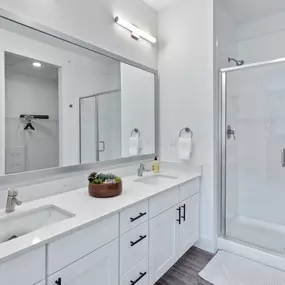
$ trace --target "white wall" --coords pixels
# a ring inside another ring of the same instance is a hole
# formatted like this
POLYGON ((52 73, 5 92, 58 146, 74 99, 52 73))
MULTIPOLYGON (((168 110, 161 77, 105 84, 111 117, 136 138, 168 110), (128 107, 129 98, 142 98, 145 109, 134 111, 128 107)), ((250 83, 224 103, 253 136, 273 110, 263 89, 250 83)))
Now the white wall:
POLYGON ((261 20, 254 21, 238 26, 237 31, 237 36, 238 54, 239 58, 245 60, 245 63, 250 63, 270 60, 278 58, 285 57, 285 12, 280 12, 280 13, 272 15, 268 17, 260 19, 261 20))
POLYGON ((45 0, 41 1, 35 0, 0 0, 0 7, 21 16, 33 22, 41 23, 46 26, 80 39, 114 53, 125 57, 153 68, 157 68, 157 47, 150 44, 144 40, 136 41, 130 37, 130 33, 117 25, 115 25, 113 19, 114 15, 120 15, 155 36, 157 35, 157 13, 145 3, 140 0, 64 0, 57 1, 51 0, 45 0))
POLYGON ((6 51, 52 64, 60 68, 59 75, 59 94, 60 98, 59 107, 60 156, 60 165, 62 166, 78 164, 79 160, 79 97, 85 96, 108 90, 118 89, 120 85, 119 68, 119 62, 114 61, 107 59, 95 57, 91 54, 90 58, 82 55, 69 51, 68 48, 57 47, 57 41, 49 45, 46 38, 40 40, 34 39, 34 34, 29 33, 30 38, 2 29, 0 31, 0 64, 1 68, 0 77, 0 104, 1 108, 0 117, 0 127, 2 141, 0 141, 1 156, 0 165, 0 173, 4 174, 4 165, 5 149, 4 142, 5 126, 4 122, 5 112, 4 108, 5 104, 5 86, 4 82, 5 78, 4 69, 4 52, 6 51), (73 106, 71 109, 69 105, 73 106))
MULTIPOLYGON (((58 124, 58 84, 54 80, 25 75, 11 70, 11 68, 6 68, 5 80, 6 98, 6 130, 5 135, 6 145, 12 153, 14 147, 25 147, 24 164, 24 171, 29 171, 39 169, 43 169, 58 166, 59 160, 59 147, 58 124), (22 114, 32 114, 49 115, 50 119, 46 121, 42 121, 34 122, 33 125, 36 130, 30 133, 23 130, 24 124, 19 125, 19 116, 22 114)), ((9 163, 9 155, 6 158, 6 168, 14 169, 9 163)))
POLYGON ((122 130, 122 157, 130 157, 129 147, 130 145, 130 135, 133 129, 137 128, 140 132, 141 144, 141 149, 140 154, 151 154, 155 152, 155 99, 154 74, 145 71, 126 64, 121 63, 121 104, 122 112, 121 110, 122 130))
POLYGON ((178 161, 177 152, 177 142, 179 131, 186 126, 190 127, 194 133, 194 147, 191 163, 195 165, 204 165, 204 170, 201 187, 201 239, 199 245, 208 250, 214 251, 216 238, 216 215, 214 207, 214 199, 213 154, 214 150, 213 141, 214 134, 213 111, 214 106, 213 97, 213 76, 214 72, 213 35, 213 1, 203 0, 181 0, 177 5, 161 13, 159 17, 159 35, 160 39, 159 62, 160 84, 160 143, 161 157, 165 160, 178 161))
POLYGON ((222 0, 215 0, 215 26, 216 40, 217 52, 216 57, 217 55, 217 66, 218 70, 234 65, 233 63, 228 63, 228 57, 236 58, 237 56, 236 29, 236 25, 232 17, 229 13, 220 2, 222 0))
MULTIPOLYGON (((234 57, 240 60, 244 60, 246 64, 257 62, 270 60, 278 58, 285 57, 285 12, 282 12, 275 14, 256 20, 242 24, 235 23, 232 15, 224 7, 220 2, 220 0, 216 0, 215 8, 216 10, 216 30, 218 42, 218 55, 217 53, 218 58, 219 68, 224 68, 230 66, 227 61, 228 56, 234 57)), ((232 65, 236 65, 233 62, 232 65)))

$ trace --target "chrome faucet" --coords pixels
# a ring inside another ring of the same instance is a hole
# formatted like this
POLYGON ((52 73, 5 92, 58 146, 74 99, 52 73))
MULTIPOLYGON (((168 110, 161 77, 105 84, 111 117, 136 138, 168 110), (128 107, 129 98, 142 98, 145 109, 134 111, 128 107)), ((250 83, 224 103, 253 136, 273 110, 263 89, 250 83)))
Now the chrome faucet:
POLYGON ((17 205, 21 205, 22 203, 21 201, 17 199, 18 193, 18 191, 13 189, 9 189, 8 191, 8 195, 6 204, 6 208, 5 212, 8 213, 14 212, 15 210, 15 206, 17 205))
POLYGON ((142 177, 144 172, 148 172, 151 170, 147 170, 145 167, 145 164, 141 163, 140 162, 137 174, 137 176, 142 177))

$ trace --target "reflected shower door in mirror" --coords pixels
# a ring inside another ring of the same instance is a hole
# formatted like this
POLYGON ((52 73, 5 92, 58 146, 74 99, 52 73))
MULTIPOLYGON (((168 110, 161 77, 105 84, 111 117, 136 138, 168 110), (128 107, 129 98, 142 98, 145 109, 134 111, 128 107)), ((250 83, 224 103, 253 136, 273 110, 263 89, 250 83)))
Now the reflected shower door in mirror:
POLYGON ((81 163, 90 163, 96 161, 102 161, 116 159, 121 157, 121 94, 119 89, 92 95, 84 98, 80 98, 80 159, 81 163))
POLYGON ((70 42, 46 34, 23 25, 0 18, 0 87, 0 138, 0 175, 31 171, 48 168, 75 165, 82 163, 102 161, 145 154, 153 154, 155 150, 155 78, 154 74, 123 63, 119 61, 84 48, 70 42))
POLYGON ((155 153, 155 97, 154 76, 153 74, 126 64, 120 62, 120 89, 111 90, 80 98, 80 147, 80 153, 81 163, 87 163, 115 159, 122 157, 134 156, 155 153))

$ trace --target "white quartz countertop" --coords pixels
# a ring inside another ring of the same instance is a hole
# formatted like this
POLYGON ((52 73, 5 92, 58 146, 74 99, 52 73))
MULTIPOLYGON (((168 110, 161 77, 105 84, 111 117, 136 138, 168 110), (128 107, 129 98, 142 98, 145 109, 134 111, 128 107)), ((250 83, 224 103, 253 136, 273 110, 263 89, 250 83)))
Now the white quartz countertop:
MULTIPOLYGON (((91 224, 105 217, 120 211, 125 208, 156 195, 175 186, 182 184, 197 177, 201 176, 201 173, 196 171, 188 172, 180 170, 161 170, 160 174, 177 177, 177 179, 167 179, 161 183, 154 185, 148 185, 135 181, 139 177, 135 176, 122 177, 123 185, 123 191, 121 195, 113 198, 102 199, 90 197, 88 193, 87 187, 64 193, 29 202, 17 207, 15 212, 7 215, 18 215, 23 212, 49 205, 54 205, 75 215, 74 217, 37 230, 13 240, 0 244, 0 263, 17 255, 50 242, 59 238, 64 235, 67 235, 91 224)), ((8 214, 0 212, 0 219, 8 214)), ((147 173, 144 176, 156 175, 152 173, 147 173)), ((87 186, 88 181, 85 182, 87 186)))

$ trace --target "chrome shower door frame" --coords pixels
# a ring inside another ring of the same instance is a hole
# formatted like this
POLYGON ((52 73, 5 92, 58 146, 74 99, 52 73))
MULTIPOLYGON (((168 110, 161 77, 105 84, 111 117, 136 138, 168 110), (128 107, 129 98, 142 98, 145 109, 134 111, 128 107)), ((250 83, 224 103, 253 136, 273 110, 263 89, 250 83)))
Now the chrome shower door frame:
POLYGON ((219 227, 218 232, 220 237, 227 238, 227 206, 226 202, 227 198, 227 191, 226 186, 227 178, 226 163, 227 155, 226 142, 227 140, 226 135, 227 117, 226 113, 227 109, 227 77, 228 73, 247 69, 252 68, 256 68, 264 66, 271 65, 279 63, 285 63, 285 58, 280 58, 269 61, 265 61, 241 66, 237 66, 229 68, 221 69, 219 73, 219 89, 217 99, 218 97, 218 110, 215 112, 218 117, 218 147, 215 149, 218 153, 218 158, 215 164, 218 170, 217 172, 218 202, 219 202, 218 209, 218 215, 219 227))

